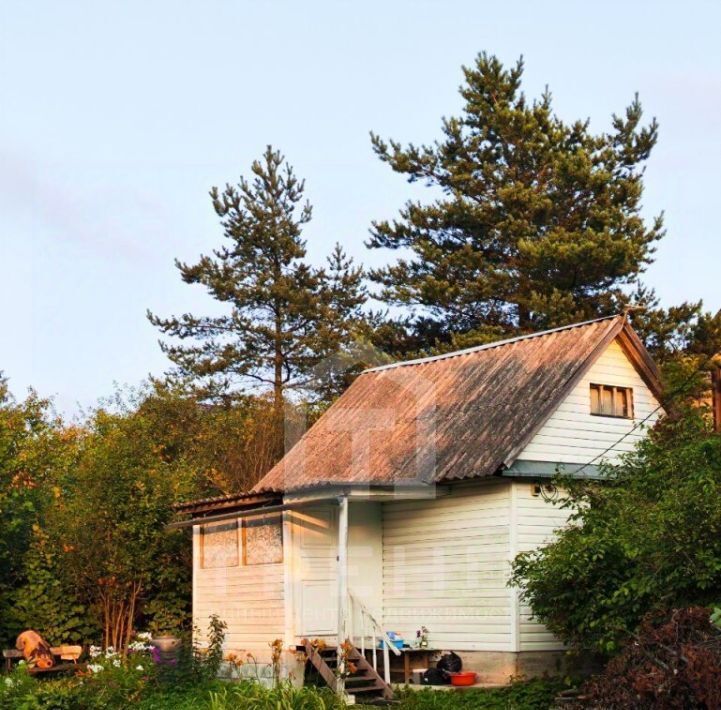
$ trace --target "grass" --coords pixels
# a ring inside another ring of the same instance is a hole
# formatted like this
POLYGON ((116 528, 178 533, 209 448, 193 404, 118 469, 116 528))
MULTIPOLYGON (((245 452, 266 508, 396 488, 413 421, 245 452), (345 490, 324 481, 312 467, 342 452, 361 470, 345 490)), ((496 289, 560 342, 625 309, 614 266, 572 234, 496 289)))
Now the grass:
MULTIPOLYGON (((19 672, 0 679, 0 710, 123 710, 130 707, 140 710, 345 710, 345 704, 327 689, 308 687, 297 689, 284 682, 272 689, 255 682, 231 682, 216 680, 183 681, 177 677, 174 682, 148 678, 139 673, 132 674, 127 670, 119 669, 92 676, 40 680, 19 672)), ((397 693, 400 702, 396 707, 400 710, 546 710, 563 685, 557 678, 516 683, 504 688, 466 690, 462 691, 401 690, 397 693)))
POLYGON ((548 710, 557 694, 565 687, 563 680, 556 678, 514 682, 508 686, 500 688, 474 689, 459 691, 435 691, 427 689, 422 691, 399 691, 402 710, 548 710))

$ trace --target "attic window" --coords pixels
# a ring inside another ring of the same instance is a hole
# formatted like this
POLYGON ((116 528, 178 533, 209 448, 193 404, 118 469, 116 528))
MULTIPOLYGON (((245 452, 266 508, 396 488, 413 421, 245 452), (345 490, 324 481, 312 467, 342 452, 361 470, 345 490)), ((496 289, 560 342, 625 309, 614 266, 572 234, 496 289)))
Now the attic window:
POLYGON ((631 388, 608 385, 594 384, 590 384, 590 394, 591 414, 601 416, 625 418, 633 419, 633 396, 631 388))

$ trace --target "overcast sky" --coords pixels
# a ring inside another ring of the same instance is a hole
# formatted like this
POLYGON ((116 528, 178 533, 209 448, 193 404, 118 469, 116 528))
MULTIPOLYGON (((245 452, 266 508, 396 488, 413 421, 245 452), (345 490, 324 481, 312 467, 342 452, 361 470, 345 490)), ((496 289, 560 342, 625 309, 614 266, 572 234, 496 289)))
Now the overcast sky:
POLYGON ((306 182, 315 217, 306 232, 311 258, 320 261, 337 240, 366 265, 387 258, 362 246, 371 220, 391 216, 410 194, 408 185, 372 155, 368 130, 406 141, 431 141, 439 135, 440 117, 458 112, 460 66, 485 49, 510 64, 522 53, 526 60, 525 91, 535 97, 549 84, 558 113, 567 120, 589 116, 595 130, 607 129, 612 111, 621 112, 638 90, 648 117, 658 117, 661 139, 647 167, 646 216, 666 211, 668 233, 646 278, 667 304, 701 297, 710 310, 721 308, 718 175, 721 158, 721 4, 697 2, 510 2, 412 1, 358 2, 143 1, 103 2, 3 0, 0 11, 0 366, 18 397, 31 385, 69 414, 111 393, 114 381, 133 384, 168 367, 145 313, 147 307, 160 314, 207 311, 210 297, 180 281, 172 259, 191 260, 219 243, 221 235, 206 192, 213 185, 237 180, 269 142, 282 150, 306 182))

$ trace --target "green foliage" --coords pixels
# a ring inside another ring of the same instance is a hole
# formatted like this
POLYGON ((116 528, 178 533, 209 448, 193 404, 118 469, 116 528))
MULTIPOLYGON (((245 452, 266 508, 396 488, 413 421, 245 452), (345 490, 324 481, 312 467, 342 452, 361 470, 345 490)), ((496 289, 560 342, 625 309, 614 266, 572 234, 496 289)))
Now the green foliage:
MULTIPOLYGON (((242 397, 231 402, 211 406, 165 384, 156 383, 154 389, 138 404, 138 414, 148 421, 161 457, 176 466, 195 472, 195 485, 200 496, 249 490, 274 463, 277 455, 273 445, 275 414, 272 400, 267 397, 242 397)), ((301 408, 289 403, 285 410, 285 420, 288 425, 303 422, 304 414, 301 408)))
POLYGON ((187 598, 180 591, 179 586, 187 581, 187 577, 171 559, 168 565, 168 572, 157 578, 161 590, 145 604, 143 610, 144 615, 148 620, 148 629, 154 635, 175 635, 179 633, 187 626, 188 618, 187 598))
POLYGON ((528 710, 548 710, 556 696, 565 686, 564 681, 559 678, 541 678, 528 681, 516 681, 505 687, 489 689, 476 689, 459 691, 439 692, 431 690, 415 691, 407 691, 401 695, 401 707, 406 710, 506 710, 510 708, 528 710))
POLYGON ((561 531, 555 541, 537 551, 520 554, 514 562, 513 583, 523 587, 522 596, 529 602, 535 615, 560 637, 573 644, 611 654, 627 640, 645 614, 651 610, 698 605, 705 606, 716 602, 721 584, 721 436, 709 432, 701 413, 687 412, 677 420, 669 419, 659 430, 651 433, 619 466, 607 470, 610 479, 602 483, 566 481, 569 491, 565 504, 570 508, 572 525, 561 531))
POLYGON ((30 676, 25 666, 20 666, 0 681, 0 709, 17 710, 92 710, 133 707, 158 686, 153 664, 146 653, 133 653, 126 658, 114 657, 93 660, 87 671, 71 677, 43 680, 30 676))
MULTIPOLYGON (((0 710, 120 710, 131 706, 140 710, 344 710, 346 703, 326 688, 319 689, 312 687, 295 688, 285 681, 270 689, 254 681, 227 683, 216 680, 197 681, 191 684, 165 680, 143 665, 143 671, 136 670, 137 658, 116 668, 112 666, 88 677, 41 681, 30 677, 22 670, 12 673, 10 686, 0 680, 0 710)), ((564 685, 561 680, 553 678, 514 683, 503 688, 442 692, 427 690, 418 692, 400 691, 399 710, 507 710, 511 708, 521 710, 546 710, 564 685)))
MULTIPOLYGON (((523 61, 506 69, 496 57, 481 53, 472 66, 463 68, 465 82, 459 89, 464 102, 461 115, 442 120, 442 139, 430 145, 407 146, 372 135, 373 147, 378 157, 395 171, 432 188, 437 199, 429 203, 409 200, 395 221, 374 222, 368 247, 403 251, 408 255, 391 265, 373 270, 370 277, 382 287, 381 298, 391 305, 411 308, 416 318, 409 323, 408 348, 438 346, 447 349, 616 313, 632 300, 628 288, 651 261, 655 244, 664 234, 661 215, 646 226, 641 216, 644 165, 656 143, 658 128, 655 120, 643 126, 641 104, 636 97, 622 115, 614 115, 610 132, 592 133, 588 121, 565 122, 554 113, 550 92, 530 102, 521 91, 523 61)), ((395 333, 380 334, 397 344, 405 328, 402 323, 395 333)), ((643 291, 645 302, 655 303, 652 292, 643 291)), ((655 318, 662 321, 663 312, 657 308, 655 318)))
MULTIPOLYGON (((33 627, 53 643, 92 640, 97 643, 106 629, 102 621, 107 600, 117 605, 134 598, 133 622, 158 632, 189 628, 191 552, 187 532, 165 530, 165 525, 173 516, 172 503, 192 498, 250 488, 274 461, 269 441, 273 428, 273 405, 268 399, 245 398, 226 406, 205 406, 193 398, 161 385, 132 394, 121 393, 78 425, 70 425, 49 416, 47 403, 32 396, 18 404, 5 395, 0 400, 0 549, 0 638, 4 647, 11 646, 20 630, 33 627)), ((288 421, 305 419, 302 409, 288 408, 288 421)))
POLYGON ((205 681, 192 684, 169 684, 153 676, 152 670, 137 671, 127 663, 118 668, 109 668, 88 677, 39 681, 23 671, 13 673, 6 682, 0 681, 0 710, 124 710, 129 707, 147 710, 339 710, 347 707, 343 701, 327 689, 304 688, 296 689, 283 682, 277 688, 269 689, 260 684, 248 681, 231 685, 216 681, 205 681))
MULTIPOLYGON (((665 309, 660 307, 659 302, 653 291, 640 287, 633 296, 634 303, 640 309, 632 313, 632 324, 655 359, 661 366, 667 379, 674 380, 677 373, 681 370, 690 368, 695 369, 708 370, 710 360, 721 351, 721 310, 714 314, 702 310, 703 302, 687 303, 665 309)), ((688 393, 689 388, 684 385, 684 391, 688 393)), ((695 390, 700 391, 698 385, 695 390)))
POLYGON ((227 627, 227 623, 220 619, 217 614, 212 614, 209 620, 207 636, 207 645, 201 653, 197 648, 195 655, 198 672, 199 677, 209 680, 218 677, 223 660, 223 649, 227 627))
POLYGON ((80 602, 77 591, 67 578, 61 566, 63 552, 52 544, 47 533, 38 527, 34 531, 33 541, 25 559, 24 571, 25 581, 15 592, 12 613, 15 621, 14 628, 10 618, 8 626, 13 636, 25 629, 31 628, 40 630, 42 636, 52 645, 72 643, 83 643, 97 636, 98 629, 93 624, 85 605, 80 602))
POLYGON ((49 412, 49 401, 40 399, 32 391, 23 402, 15 402, 9 394, 5 380, 0 376, 0 641, 4 646, 12 641, 17 631, 18 616, 13 609, 18 600, 17 589, 29 583, 28 576, 34 576, 33 585, 41 583, 26 559, 45 509, 52 503, 57 492, 54 476, 72 466, 74 451, 75 432, 71 429, 62 429, 49 412))
POLYGON ((327 268, 314 268, 305 261, 307 247, 301 237, 303 228, 311 219, 311 205, 304 201, 304 182, 298 179, 282 155, 269 146, 260 161, 252 163, 252 180, 241 177, 238 186, 227 185, 222 193, 215 187, 210 192, 215 211, 220 218, 226 244, 193 264, 175 262, 185 283, 204 285, 213 298, 231 308, 227 314, 203 318, 188 314, 163 320, 149 312, 149 320, 167 336, 196 342, 190 345, 162 343, 163 349, 177 369, 175 375, 191 384, 204 399, 228 399, 249 384, 270 386, 277 409, 282 406, 284 389, 303 385, 317 364, 343 347, 362 323, 360 308, 366 300, 361 269, 355 267, 338 245, 329 258, 327 268))
POLYGON ((710 620, 712 624, 714 624, 717 628, 721 630, 721 607, 715 606, 710 616, 710 620))
POLYGON ((209 710, 342 710, 346 707, 346 703, 336 695, 327 689, 319 689, 311 687, 295 688, 288 683, 282 682, 271 689, 266 688, 262 684, 245 682, 231 686, 210 694, 209 710))
POLYGON ((117 648, 125 645, 131 636, 135 620, 142 611, 143 601, 162 594, 170 604, 169 594, 183 599, 187 611, 190 565, 187 537, 182 531, 168 531, 165 527, 172 517, 172 503, 192 489, 192 473, 163 458, 157 444, 156 433, 148 420, 139 414, 111 413, 98 409, 89 423, 89 432, 83 442, 77 466, 64 482, 64 490, 47 516, 57 538, 56 545, 64 550, 63 570, 77 588, 81 597, 96 613, 103 625, 104 642, 117 648))

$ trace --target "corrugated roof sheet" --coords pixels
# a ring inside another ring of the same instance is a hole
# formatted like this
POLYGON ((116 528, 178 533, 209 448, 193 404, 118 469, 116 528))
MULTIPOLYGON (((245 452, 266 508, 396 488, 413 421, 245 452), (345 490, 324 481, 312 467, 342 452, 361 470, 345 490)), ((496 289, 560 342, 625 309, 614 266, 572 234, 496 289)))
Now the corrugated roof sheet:
POLYGON ((384 484, 417 481, 428 483, 493 475, 504 465, 508 466, 598 354, 623 330, 631 331, 626 338, 635 348, 641 344, 623 317, 617 316, 498 342, 441 356, 391 365, 365 371, 267 475, 254 487, 254 492, 291 490, 314 485, 352 483, 384 484))
POLYGON ((230 494, 220 495, 187 501, 175 504, 172 508, 178 512, 192 512, 196 509, 216 509, 222 507, 226 504, 236 504, 241 505, 245 503, 251 504, 261 500, 266 500, 270 496, 249 492, 243 492, 230 494))

